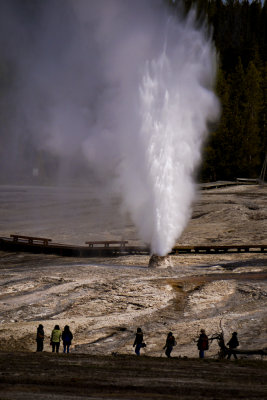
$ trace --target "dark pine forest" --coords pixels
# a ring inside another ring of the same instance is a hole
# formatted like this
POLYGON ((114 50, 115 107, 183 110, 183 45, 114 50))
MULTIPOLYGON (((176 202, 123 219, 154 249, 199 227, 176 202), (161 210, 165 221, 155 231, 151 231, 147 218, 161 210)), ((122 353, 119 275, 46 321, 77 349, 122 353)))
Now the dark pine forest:
MULTIPOLYGON (((267 4, 258 0, 250 1, 226 0, 184 0, 187 11, 192 5, 197 7, 200 20, 204 17, 208 20, 219 57, 219 64, 216 91, 221 103, 222 113, 218 126, 212 128, 212 132, 204 149, 204 161, 200 177, 201 181, 230 180, 239 177, 258 178, 267 152, 267 133, 266 129, 267 119, 267 4)), ((174 8, 175 4, 171 2, 174 8)))

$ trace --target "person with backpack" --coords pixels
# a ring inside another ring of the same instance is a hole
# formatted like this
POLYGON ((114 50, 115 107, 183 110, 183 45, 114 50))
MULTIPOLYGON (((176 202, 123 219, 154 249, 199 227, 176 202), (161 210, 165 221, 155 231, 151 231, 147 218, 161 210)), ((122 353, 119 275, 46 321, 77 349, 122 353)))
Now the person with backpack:
POLYGON ((227 359, 230 359, 232 354, 236 360, 237 358, 236 354, 234 350, 235 349, 239 346, 239 342, 237 336, 237 332, 233 332, 230 341, 226 344, 228 345, 230 350, 229 350, 227 359))
POLYGON ((57 354, 59 351, 61 335, 61 331, 59 327, 59 325, 55 325, 54 329, 52 331, 51 336, 50 343, 52 347, 52 352, 55 352, 56 349, 57 354))
POLYGON ((37 329, 36 341, 37 343, 37 350, 35 351, 39 352, 42 352, 43 350, 44 335, 44 331, 42 323, 41 325, 40 323, 37 329))
POLYGON ((135 346, 135 352, 137 356, 140 356, 140 350, 142 347, 146 347, 146 345, 143 341, 143 333, 140 327, 137 329, 135 340, 133 346, 134 348, 135 346))
POLYGON ((73 338, 72 332, 71 332, 69 327, 67 324, 64 328, 62 335, 63 345, 63 353, 69 353, 69 348, 71 344, 71 342, 73 338))
POLYGON ((162 348, 167 350, 165 350, 166 357, 167 356, 169 358, 172 356, 170 355, 173 349, 173 346, 177 345, 174 337, 172 333, 173 332, 169 332, 167 336, 166 342, 164 347, 162 348))
POLYGON ((201 329, 199 337, 197 342, 197 346, 199 351, 199 358, 204 358, 204 352, 209 349, 208 336, 206 334, 204 329, 201 329))

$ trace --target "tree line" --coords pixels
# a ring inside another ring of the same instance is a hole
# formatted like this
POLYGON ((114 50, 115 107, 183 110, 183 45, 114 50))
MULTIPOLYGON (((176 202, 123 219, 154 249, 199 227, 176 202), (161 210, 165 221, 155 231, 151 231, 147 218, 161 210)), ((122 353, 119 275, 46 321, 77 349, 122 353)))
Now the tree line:
MULTIPOLYGON (((200 176, 201 181, 230 180, 239 177, 258 178, 267 152, 267 137, 266 133, 267 111, 267 4, 258 0, 251 1, 245 0, 184 0, 185 8, 196 7, 200 19, 205 17, 212 29, 213 38, 219 57, 219 63, 216 87, 216 91, 221 103, 222 113, 219 124, 213 128, 204 149, 204 160, 200 176)), ((172 7, 176 6, 173 0, 172 7)))

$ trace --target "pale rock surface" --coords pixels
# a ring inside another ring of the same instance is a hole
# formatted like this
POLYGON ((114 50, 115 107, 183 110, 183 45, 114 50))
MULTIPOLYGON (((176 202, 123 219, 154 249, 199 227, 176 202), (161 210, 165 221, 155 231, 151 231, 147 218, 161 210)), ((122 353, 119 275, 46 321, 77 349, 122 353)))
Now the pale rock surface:
MULTIPOLYGON (((218 332, 223 328, 226 341, 230 339, 232 332, 237 331, 241 349, 267 348, 267 314, 267 253, 235 253, 185 254, 173 255, 149 268, 149 256, 140 254, 108 258, 75 258, 36 254, 0 252, 0 351, 36 351, 36 328, 41 322, 45 330, 44 351, 51 352, 50 339, 51 330, 57 323, 62 330, 66 324, 70 326, 74 336, 71 352, 95 355, 124 354, 134 354, 133 344, 137 327, 141 326, 147 347, 141 350, 146 356, 165 357, 163 349, 168 331, 173 331, 177 343, 171 355, 175 356, 198 357, 196 342, 200 329, 204 328, 209 336, 218 332), (173 264, 172 268, 168 268, 170 260, 173 264)), ((87 240, 116 240, 123 237, 132 245, 142 245, 131 222, 118 217, 119 202, 113 201, 100 208, 94 193, 88 189, 2 186, 0 193, 0 214, 2 218, 0 236, 8 236, 12 233, 49 237, 55 242, 83 244, 87 240)), ((232 187, 202 191, 194 204, 192 219, 177 243, 181 245, 266 244, 267 185, 232 187)), ((218 344, 213 340, 206 357, 217 357, 218 344)))

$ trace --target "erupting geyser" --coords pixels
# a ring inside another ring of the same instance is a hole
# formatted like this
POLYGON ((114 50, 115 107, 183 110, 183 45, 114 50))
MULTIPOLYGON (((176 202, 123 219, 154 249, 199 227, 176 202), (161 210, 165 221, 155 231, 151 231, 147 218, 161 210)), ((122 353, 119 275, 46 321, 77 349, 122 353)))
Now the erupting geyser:
POLYGON ((125 207, 129 211, 142 239, 150 245, 151 253, 163 256, 170 251, 185 227, 191 215, 191 205, 195 195, 194 175, 201 158, 201 149, 208 130, 206 124, 217 119, 219 111, 218 101, 212 90, 216 73, 216 57, 214 47, 204 28, 196 28, 195 13, 191 12, 185 20, 173 18, 162 18, 161 23, 164 28, 162 32, 164 39, 154 49, 154 57, 148 58, 144 52, 144 63, 138 87, 138 98, 135 113, 135 130, 126 129, 122 143, 122 161, 118 171, 125 207))
MULTIPOLYGON (((10 7, 11 11, 2 22, 8 34, 5 48, 16 61, 16 94, 18 115, 14 119, 14 141, 20 134, 29 149, 37 148, 38 159, 51 151, 54 172, 54 157, 61 161, 60 172, 67 176, 76 167, 74 176, 84 174, 87 183, 89 173, 97 173, 103 181, 122 198, 123 211, 129 214, 139 233, 140 238, 150 246, 152 254, 164 256, 170 251, 185 227, 191 215, 191 205, 195 195, 194 175, 201 159, 201 150, 208 131, 208 124, 218 119, 219 105, 213 90, 216 72, 216 52, 206 27, 197 22, 194 9, 187 16, 166 8, 166 2, 159 0, 100 0, 96 1, 78 0, 46 1, 36 8, 36 19, 33 24, 26 12, 22 15, 25 21, 17 17, 11 2, 5 2, 5 9, 10 7)), ((17 166, 32 161, 14 152, 17 166)))
POLYGON ((88 137, 83 143, 83 150, 90 164, 105 174, 114 173, 114 186, 122 199, 124 211, 128 212, 138 231, 141 239, 150 246, 152 254, 163 256, 170 251, 185 227, 191 215, 191 206, 195 193, 194 175, 201 158, 201 149, 208 130, 206 125, 218 117, 219 108, 217 99, 213 92, 213 87, 216 74, 216 55, 214 47, 205 27, 196 23, 195 12, 191 11, 186 18, 177 16, 171 17, 161 1, 150 0, 138 1, 111 0, 99 6, 83 2, 84 7, 79 14, 91 27, 94 36, 97 40, 93 42, 101 61, 102 74, 96 75, 101 89, 96 93, 94 122, 88 129, 88 137))

